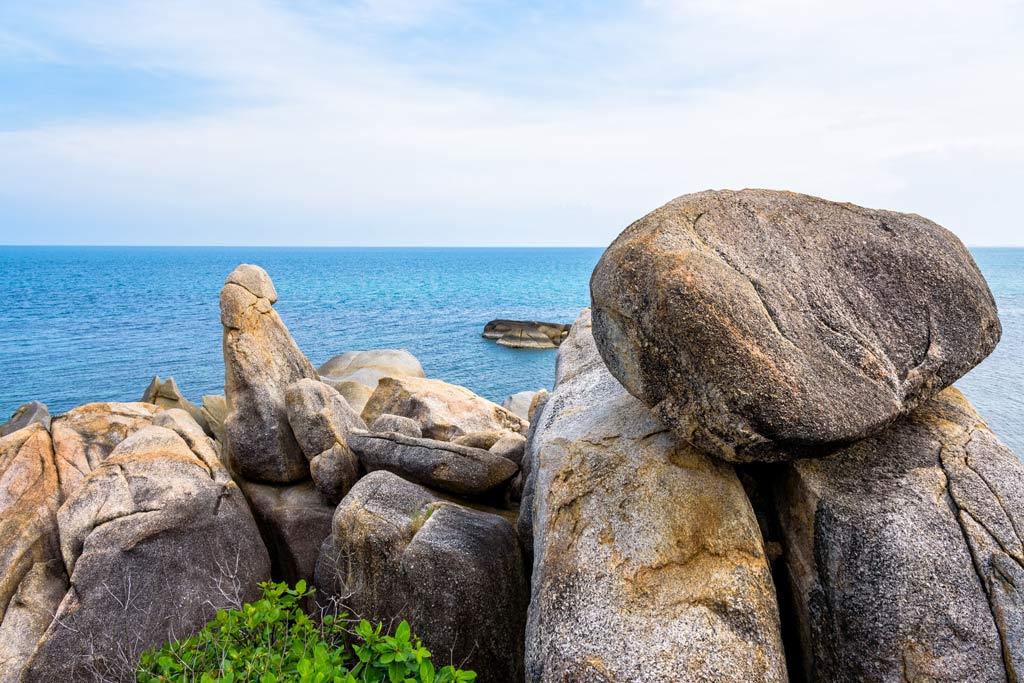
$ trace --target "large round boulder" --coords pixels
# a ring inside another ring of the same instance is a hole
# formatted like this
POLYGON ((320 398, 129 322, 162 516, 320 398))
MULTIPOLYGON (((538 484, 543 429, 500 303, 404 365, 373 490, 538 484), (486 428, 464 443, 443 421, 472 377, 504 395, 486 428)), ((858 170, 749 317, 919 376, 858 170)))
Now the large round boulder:
POLYGON ((813 445, 849 442, 870 436, 959 378, 992 352, 1002 332, 992 294, 967 250, 951 232, 920 216, 865 208, 788 192, 747 190, 704 192, 680 197, 629 226, 604 253, 591 278, 595 338, 602 355, 615 377, 679 434, 705 451, 733 461, 787 459, 813 445))

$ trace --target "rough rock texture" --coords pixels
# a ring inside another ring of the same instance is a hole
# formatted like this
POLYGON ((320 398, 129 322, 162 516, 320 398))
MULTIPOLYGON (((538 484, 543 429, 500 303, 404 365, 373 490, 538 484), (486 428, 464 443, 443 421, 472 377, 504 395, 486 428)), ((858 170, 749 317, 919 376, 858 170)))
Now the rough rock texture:
POLYGON ((484 338, 497 340, 498 344, 514 348, 539 349, 555 349, 566 338, 570 326, 556 323, 529 321, 521 321, 502 319, 495 319, 486 324, 482 334, 484 338))
POLYGON ((452 493, 467 496, 483 496, 510 480, 518 470, 517 465, 509 460, 484 450, 428 439, 419 439, 395 433, 352 432, 349 438, 349 446, 357 455, 367 471, 387 470, 411 481, 452 493))
POLYGON ((59 478, 63 499, 73 494, 87 475, 100 464, 118 444, 131 434, 151 424, 154 417, 160 410, 157 406, 147 403, 90 403, 76 408, 54 419, 51 426, 59 478))
POLYGON ((491 431, 474 432, 460 436, 452 440, 451 443, 458 445, 487 450, 489 449, 506 434, 511 433, 506 431, 490 430, 491 431))
POLYGON ((331 534, 322 549, 316 571, 316 586, 321 597, 335 597, 354 612, 372 620, 407 619, 439 665, 453 661, 478 672, 478 681, 504 683, 522 680, 523 628, 528 592, 519 545, 511 525, 501 517, 442 500, 425 489, 386 472, 374 472, 362 478, 337 508, 331 534))
POLYGON ((269 558, 243 496, 220 463, 204 448, 195 453, 181 436, 166 427, 149 426, 127 437, 87 476, 58 512, 62 558, 70 577, 70 587, 35 650, 19 683, 92 680, 97 671, 111 680, 135 680, 126 675, 143 649, 199 628, 214 615, 215 607, 255 598, 256 584, 269 577, 269 558))
POLYGON ((164 382, 158 375, 154 377, 141 398, 141 402, 151 403, 165 409, 181 409, 186 411, 209 435, 214 436, 213 432, 207 424, 201 408, 185 398, 172 376, 164 382))
POLYGON ((34 423, 0 439, 0 623, 4 620, 5 611, 19 585, 35 564, 60 557, 56 520, 56 514, 61 501, 61 497, 51 437, 41 423, 34 423))
POLYGON ((422 431, 418 422, 410 418, 388 414, 382 414, 375 419, 370 427, 370 431, 378 433, 385 432, 390 432, 397 433, 416 438, 422 437, 422 431))
POLYGON ((301 578, 312 584, 320 546, 331 532, 331 521, 336 507, 323 498, 311 481, 290 485, 278 485, 262 484, 236 479, 248 501, 270 555, 274 580, 293 584, 301 578))
POLYGON ((852 441, 873 434, 963 375, 991 352, 1002 332, 992 295, 966 248, 949 231, 919 216, 864 208, 786 192, 745 190, 704 192, 680 197, 629 226, 604 253, 591 279, 595 337, 612 374, 679 434, 704 451, 735 461, 786 459, 813 445, 852 441))
POLYGON ((16 683, 39 640, 49 626, 69 586, 63 563, 59 558, 47 561, 36 562, 24 577, 9 604, 0 624, 0 683, 16 683))
POLYGON ((357 413, 361 414, 374 391, 375 387, 371 387, 356 381, 344 380, 340 380, 327 376, 321 376, 321 381, 338 391, 349 404, 357 413))
POLYGON ((225 367, 225 389, 229 412, 224 424, 226 460, 234 472, 249 480, 282 483, 294 482, 309 477, 308 463, 289 425, 285 403, 285 391, 293 383, 304 378, 317 379, 316 371, 298 348, 272 305, 277 299, 276 291, 267 273, 257 266, 243 264, 230 274, 220 296, 221 320, 224 327, 223 348, 225 367))
POLYGON ((219 395, 204 395, 201 400, 202 404, 201 413, 209 431, 219 444, 223 444, 225 440, 224 431, 224 420, 226 419, 228 412, 226 397, 219 395))
POLYGON ((334 357, 322 365, 318 370, 319 374, 335 377, 342 377, 359 370, 368 369, 382 371, 384 376, 401 376, 422 377, 426 376, 421 364, 412 354, 405 350, 391 349, 380 349, 364 351, 350 351, 334 357))
POLYGON ((519 465, 521 464, 527 441, 526 437, 518 433, 512 432, 508 432, 488 448, 490 453, 506 458, 519 465))
POLYGON ((707 457, 676 437, 608 374, 592 339, 589 311, 583 312, 559 351, 556 388, 545 408, 532 443, 535 486, 533 503, 534 567, 526 643, 526 680, 531 683, 619 683, 623 681, 786 681, 786 673, 773 585, 756 519, 732 466, 707 457))
POLYGON ((535 486, 534 448, 535 438, 542 414, 549 401, 550 394, 545 390, 534 402, 529 430, 520 465, 520 471, 513 480, 510 486, 511 498, 520 500, 520 513, 517 520, 516 529, 528 563, 532 566, 533 558, 533 502, 535 486))
POLYGON ((474 432, 497 430, 525 431, 528 425, 525 421, 507 410, 475 394, 467 389, 438 380, 407 377, 383 378, 363 410, 362 417, 367 424, 372 424, 381 414, 394 414, 414 419, 420 424, 424 437, 446 441, 451 441, 462 435, 474 432))
POLYGON ((35 423, 41 423, 46 430, 50 429, 51 417, 48 408, 45 404, 37 401, 31 401, 18 407, 7 422, 0 424, 0 437, 6 436, 12 433, 35 423))
POLYGON ((789 464, 778 486, 777 508, 786 543, 786 557, 803 634, 805 668, 821 681, 1003 681, 1024 679, 1024 466, 989 430, 960 393, 950 387, 881 434, 824 458, 799 460, 789 464))
POLYGON ((509 396, 502 402, 502 407, 508 410, 523 419, 529 421, 529 411, 534 399, 539 392, 535 391, 522 391, 509 396))
POLYGON ((541 389, 535 393, 528 409, 526 418, 528 422, 532 423, 535 417, 546 403, 550 393, 545 389, 541 389))
POLYGON ((303 379, 290 386, 285 393, 289 424, 304 453, 310 461, 310 473, 318 489, 330 501, 337 504, 360 476, 359 461, 347 445, 349 431, 354 429, 365 430, 366 425, 346 401, 336 390, 322 382, 310 379, 303 379))

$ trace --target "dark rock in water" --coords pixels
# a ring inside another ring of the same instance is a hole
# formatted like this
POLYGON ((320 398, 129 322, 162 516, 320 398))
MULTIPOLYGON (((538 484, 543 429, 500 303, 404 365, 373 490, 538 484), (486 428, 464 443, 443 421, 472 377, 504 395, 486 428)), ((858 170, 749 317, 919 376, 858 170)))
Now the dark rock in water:
POLYGON ((376 418, 369 430, 376 433, 389 432, 397 433, 416 438, 422 437, 422 431, 418 422, 410 418, 391 414, 382 414, 376 418))
POLYGON ((537 349, 553 349, 562 343, 569 331, 570 326, 557 323, 496 319, 486 324, 482 334, 484 338, 497 340, 498 344, 514 348, 537 349))
POLYGON ((814 445, 851 442, 875 433, 973 368, 994 349, 1001 332, 993 297, 966 248, 950 232, 920 216, 868 209, 787 192, 745 190, 705 192, 682 196, 630 225, 604 253, 591 279, 595 337, 612 374, 684 438, 705 451, 733 461, 786 459, 814 445))
POLYGON ((774 588, 755 515, 732 466, 703 454, 675 436, 609 374, 592 339, 589 311, 583 312, 559 350, 556 387, 539 418, 531 443, 534 570, 526 640, 526 682, 539 683, 654 681, 672 682, 697 681, 787 681, 774 588))
POLYGON ((165 409, 183 409, 211 436, 215 436, 213 430, 207 423, 201 408, 185 398, 172 376, 164 382, 158 375, 154 377, 141 398, 141 402, 150 403, 165 409))
POLYGON ((450 661, 477 672, 480 683, 522 681, 523 631, 528 594, 520 548, 511 525, 504 518, 446 501, 431 492, 387 472, 373 472, 360 480, 338 507, 333 523, 333 533, 323 545, 316 571, 317 598, 337 600, 353 613, 386 623, 406 618, 440 666, 450 661))
POLYGON ((1 438, 35 423, 40 423, 45 429, 49 430, 51 422, 51 416, 46 405, 37 401, 32 401, 19 406, 8 421, 0 425, 0 436, 1 438))
POLYGON ((312 583, 321 544, 331 532, 331 522, 336 506, 325 499, 311 481, 288 485, 274 485, 249 482, 239 478, 235 480, 247 499, 270 555, 273 576, 276 581, 285 581, 292 585, 300 579, 312 583))
POLYGON ((229 413, 224 423, 226 460, 233 471, 248 480, 281 483, 300 481, 309 476, 308 461, 294 435, 288 420, 285 398, 287 388, 302 378, 318 379, 316 371, 299 349, 272 305, 277 301, 277 293, 267 273, 257 266, 243 264, 230 274, 220 295, 221 319, 224 328, 223 351, 225 366, 225 390, 229 413))
POLYGON ((353 432, 349 438, 349 445, 368 471, 387 470, 411 481, 459 495, 479 497, 485 495, 510 480, 519 469, 514 462, 479 448, 473 448, 435 440, 410 437, 395 433, 353 432))
POLYGON ((882 433, 821 459, 799 459, 787 465, 778 487, 776 505, 786 544, 786 557, 802 633, 805 667, 815 681, 994 681, 1021 680, 1024 669, 1024 465, 990 431, 959 391, 949 388, 882 433))
POLYGON ((198 630, 215 615, 216 609, 256 598, 258 583, 270 577, 269 559, 245 499, 226 471, 206 447, 195 453, 178 433, 163 427, 149 426, 126 438, 85 478, 57 512, 63 566, 70 572, 70 587, 27 662, 19 683, 50 683, 54 681, 133 680, 139 654, 150 647, 198 630))

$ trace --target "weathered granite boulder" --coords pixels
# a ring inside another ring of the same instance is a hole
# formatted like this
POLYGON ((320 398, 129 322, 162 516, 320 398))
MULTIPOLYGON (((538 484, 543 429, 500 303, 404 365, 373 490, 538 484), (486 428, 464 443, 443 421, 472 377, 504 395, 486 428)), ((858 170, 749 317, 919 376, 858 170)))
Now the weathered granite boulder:
POLYGON ((484 496, 510 480, 518 470, 517 465, 511 461, 482 449, 468 447, 430 439, 408 437, 397 433, 375 433, 354 431, 349 435, 349 444, 367 471, 387 470, 408 480, 458 495, 474 497, 484 496))
POLYGON ((320 546, 331 532, 331 522, 336 506, 324 498, 311 481, 288 485, 275 485, 250 482, 237 478, 236 482, 246 497, 270 555, 272 574, 277 581, 287 581, 290 585, 302 579, 312 583, 320 546))
POLYGON ((787 466, 778 486, 776 503, 786 546, 786 558, 802 633, 805 669, 817 681, 1001 681, 1021 679, 1024 669, 1024 466, 990 431, 959 391, 949 388, 882 433, 821 459, 798 459, 787 466))
POLYGON ((533 558, 533 496, 535 488, 535 484, 533 456, 534 452, 533 445, 543 412, 549 402, 550 394, 546 390, 534 400, 529 430, 526 436, 527 440, 520 463, 520 471, 513 480, 510 486, 510 494, 513 500, 520 500, 520 513, 517 520, 516 529, 528 563, 532 566, 533 558))
POLYGON ((360 382, 348 380, 342 380, 328 376, 322 375, 321 380, 339 392, 356 412, 361 414, 374 391, 375 387, 371 387, 360 382))
POLYGON ((502 407, 523 419, 529 421, 529 411, 534 399, 539 392, 537 391, 522 391, 509 396, 502 402, 502 407))
POLYGON ((35 423, 41 423, 46 430, 50 429, 51 417, 48 408, 45 404, 37 401, 31 401, 18 407, 7 422, 0 424, 0 437, 3 437, 35 423))
POLYGON ((514 348, 537 349, 550 349, 557 348, 567 336, 570 326, 557 323, 500 319, 495 319, 486 324, 482 334, 484 338, 497 340, 498 344, 514 348))
POLYGON ((385 432, 390 432, 397 433, 416 438, 422 437, 422 431, 418 422, 410 418, 388 414, 382 414, 375 419, 370 427, 370 431, 378 433, 385 432))
POLYGON ((91 403, 78 407, 53 419, 51 427, 62 498, 68 497, 75 492, 85 477, 100 464, 118 444, 131 434, 152 424, 152 420, 161 409, 149 403, 91 403))
POLYGON ((151 403, 165 409, 183 409, 212 437, 214 433, 207 423, 201 408, 184 397, 172 376, 165 381, 158 376, 154 376, 140 400, 146 403, 151 403))
POLYGON ((19 683, 97 680, 131 680, 139 652, 151 646, 198 629, 215 614, 216 608, 255 598, 258 582, 269 578, 269 559, 245 499, 224 468, 204 447, 195 453, 181 436, 166 427, 150 426, 137 431, 123 441, 85 477, 57 513, 63 564, 70 574, 70 587, 28 661, 19 683))
POLYGON ((201 412, 204 421, 208 427, 209 431, 219 444, 225 443, 224 428, 224 422, 228 414, 228 409, 226 397, 219 395, 203 395, 201 401, 201 412))
POLYGON ((530 683, 619 683, 623 681, 787 681, 774 588, 755 516, 732 466, 704 455, 676 437, 608 373, 592 339, 589 311, 583 312, 559 351, 556 388, 543 412, 531 445, 534 471, 533 518, 534 553, 531 600, 526 637, 526 680, 530 683))
POLYGON ((511 432, 499 430, 489 430, 487 431, 473 432, 459 436, 451 440, 451 443, 458 445, 487 450, 489 449, 506 434, 511 432))
POLYGON ((383 414, 394 414, 414 419, 420 424, 423 435, 428 438, 449 441, 468 433, 495 430, 525 431, 528 425, 525 421, 507 410, 477 395, 465 388, 438 380, 408 377, 382 378, 362 413, 362 417, 367 424, 372 424, 377 417, 383 414))
POLYGON ((8 604, 0 626, 0 683, 17 683, 39 640, 50 625, 55 614, 69 587, 67 575, 62 560, 53 559, 46 561, 36 561, 20 581, 17 591, 8 604))
POLYGON ((61 496, 51 437, 41 423, 33 423, 0 439, 0 623, 4 620, 5 610, 18 589, 19 585, 35 564, 60 557, 56 518, 61 496))
POLYGON ((374 472, 361 479, 336 509, 331 535, 322 547, 316 571, 316 586, 320 598, 337 598, 353 612, 385 623, 406 618, 439 664, 453 661, 477 672, 479 681, 509 682, 522 680, 523 627, 528 594, 520 548, 511 525, 504 518, 449 502, 416 485, 387 472, 374 472))
MULTIPOLYGON (((344 377, 360 370, 370 369, 384 373, 376 378, 383 376, 399 376, 422 377, 426 376, 418 359, 406 350, 392 349, 381 349, 362 351, 350 351, 331 358, 318 369, 319 374, 335 377, 344 377)), ((370 378, 369 373, 361 377, 370 378)), ((375 380, 371 386, 375 386, 375 380)))
POLYGON ((787 459, 815 445, 850 442, 872 435, 967 372, 992 351, 1002 332, 992 295, 966 248, 950 232, 920 216, 868 209, 787 192, 745 190, 704 192, 680 197, 629 226, 604 253, 591 278, 595 337, 612 374, 684 438, 705 451, 733 461, 787 459))
POLYGON ((526 437, 516 432, 507 432, 499 439, 487 450, 495 455, 498 455, 511 461, 518 465, 523 462, 523 454, 526 450, 526 437))
POLYGON ((229 412, 224 424, 226 461, 232 470, 248 480, 281 483, 298 481, 309 477, 308 462, 289 426, 284 391, 295 382, 304 378, 317 379, 317 373, 297 346, 272 305, 277 299, 277 293, 267 273, 257 266, 243 264, 230 274, 220 295, 221 320, 224 327, 223 348, 225 367, 225 390, 229 412))

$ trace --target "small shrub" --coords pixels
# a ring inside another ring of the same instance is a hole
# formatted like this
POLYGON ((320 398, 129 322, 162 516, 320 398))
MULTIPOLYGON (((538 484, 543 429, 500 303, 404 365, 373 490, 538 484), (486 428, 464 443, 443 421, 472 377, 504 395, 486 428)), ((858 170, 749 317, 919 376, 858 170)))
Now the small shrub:
POLYGON ((472 683, 477 674, 448 666, 436 670, 427 651, 404 620, 398 625, 393 635, 384 633, 381 623, 375 627, 365 620, 355 622, 347 620, 345 614, 312 619, 300 608, 300 600, 314 593, 300 580, 293 589, 282 584, 262 583, 263 598, 238 610, 219 610, 215 619, 194 636, 153 649, 142 655, 137 673, 138 683, 472 683))

